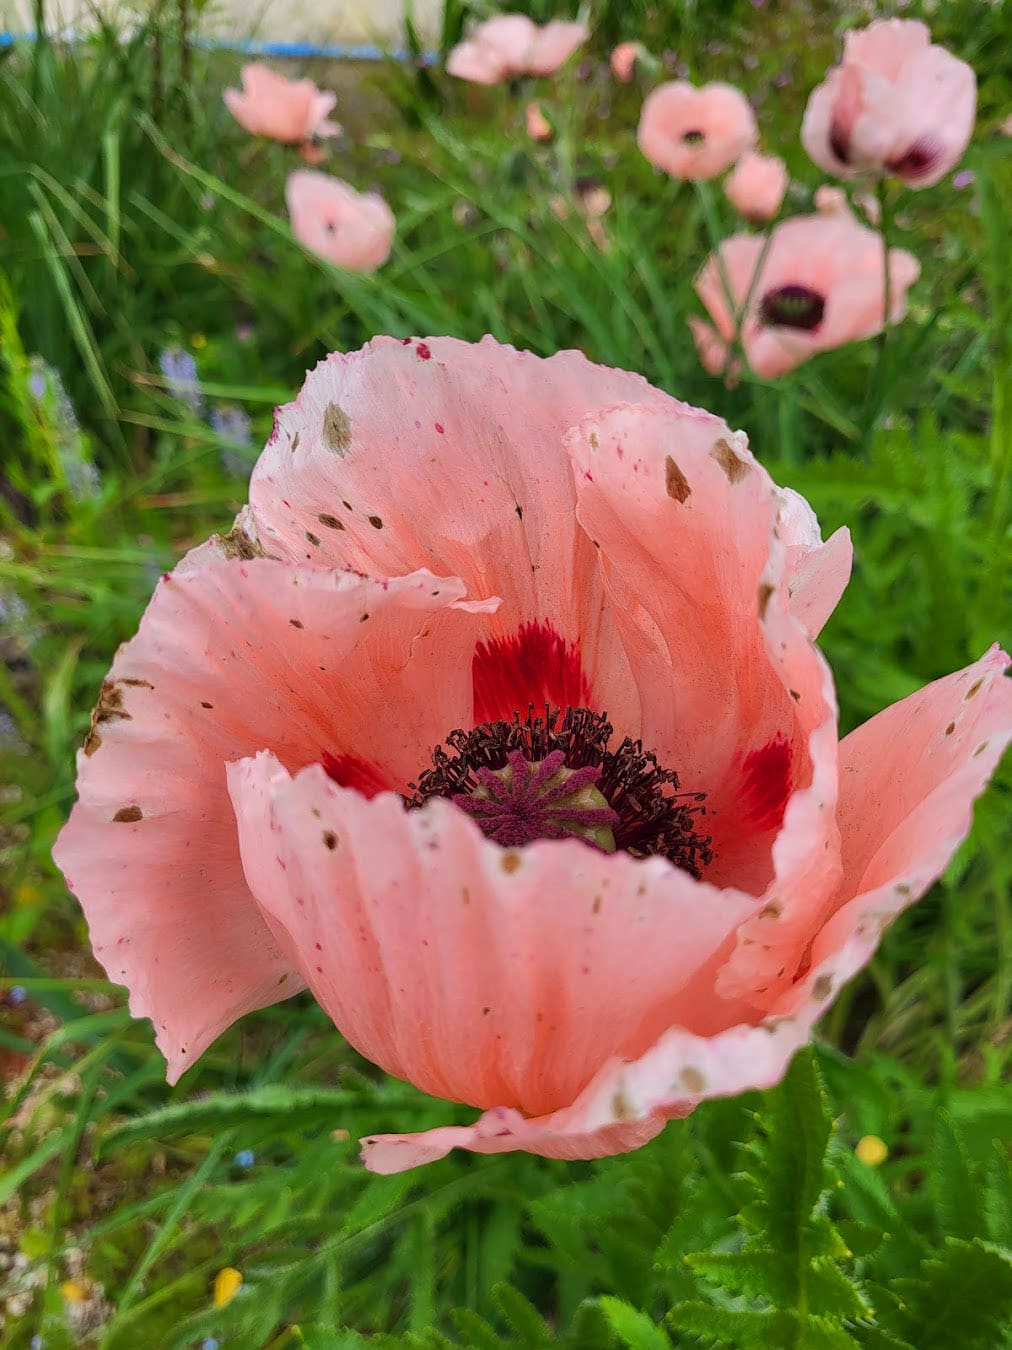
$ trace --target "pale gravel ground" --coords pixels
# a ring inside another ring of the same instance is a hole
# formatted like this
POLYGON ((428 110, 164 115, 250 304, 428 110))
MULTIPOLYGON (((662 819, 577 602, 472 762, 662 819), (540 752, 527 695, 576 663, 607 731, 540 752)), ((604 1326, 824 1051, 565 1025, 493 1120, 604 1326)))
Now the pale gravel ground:
MULTIPOLYGON (((401 41, 406 0, 213 0, 200 24, 201 31, 243 38, 253 36, 268 40, 325 42, 337 45, 401 41)), ((153 5, 125 0, 46 0, 47 22, 52 30, 63 26, 85 29, 90 25, 89 11, 96 2, 103 14, 129 22, 131 16, 149 13, 153 5)), ((0 31, 25 31, 34 27, 32 0, 0 0, 0 31)), ((414 0, 413 11, 420 30, 430 41, 438 31, 443 0, 414 0)), ((166 0, 166 10, 175 8, 175 0, 166 0)))

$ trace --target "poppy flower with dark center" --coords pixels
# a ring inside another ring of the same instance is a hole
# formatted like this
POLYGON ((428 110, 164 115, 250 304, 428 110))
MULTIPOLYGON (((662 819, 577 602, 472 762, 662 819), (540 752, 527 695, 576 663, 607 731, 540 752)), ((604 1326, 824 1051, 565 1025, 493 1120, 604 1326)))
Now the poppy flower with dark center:
POLYGON ((135 637, 117 652, 78 762, 78 800, 54 854, 85 910, 96 956, 153 1026, 173 1081, 237 1018, 307 987, 359 1053, 426 1092, 481 1109, 475 1123, 364 1139, 366 1165, 385 1173, 441 1157, 452 1147, 583 1159, 637 1148, 704 1098, 773 1084, 845 981, 869 959, 884 928, 938 877, 969 828, 971 811, 1012 731, 1012 692, 998 647, 839 738, 832 673, 814 641, 848 581, 851 548, 845 530, 824 541, 804 499, 774 484, 743 439, 719 419, 570 351, 544 361, 499 344, 386 339, 324 361, 278 418, 234 528, 192 551, 159 584, 135 637))

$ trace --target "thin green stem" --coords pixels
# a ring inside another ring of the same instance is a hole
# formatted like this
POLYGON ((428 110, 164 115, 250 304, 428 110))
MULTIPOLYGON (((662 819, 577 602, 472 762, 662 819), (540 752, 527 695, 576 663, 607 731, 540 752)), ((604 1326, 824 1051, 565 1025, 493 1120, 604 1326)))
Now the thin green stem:
POLYGON ((889 241, 891 222, 891 206, 886 183, 884 179, 877 184, 877 198, 879 210, 879 228, 882 242, 883 258, 883 291, 882 326, 877 339, 877 353, 869 390, 864 419, 864 434, 865 450, 869 447, 888 387, 889 358, 891 354, 889 340, 892 306, 892 283, 889 241))

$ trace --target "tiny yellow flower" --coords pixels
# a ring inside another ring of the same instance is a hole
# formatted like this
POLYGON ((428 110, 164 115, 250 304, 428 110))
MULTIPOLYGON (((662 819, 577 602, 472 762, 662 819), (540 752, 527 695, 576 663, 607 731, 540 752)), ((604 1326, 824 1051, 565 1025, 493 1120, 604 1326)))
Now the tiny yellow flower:
POLYGON ((330 1136, 335 1142, 344 1142, 348 1140, 350 1136, 348 1130, 344 1129, 333 1129, 330 1136))
POLYGON ((194 333, 190 339, 192 347, 198 350, 206 349, 207 343, 207 337, 202 333, 194 333))
POLYGON ((855 1148, 855 1153, 859 1161, 870 1167, 878 1167, 886 1160, 889 1154, 888 1146, 881 1138, 875 1135, 866 1135, 859 1140, 855 1148))
POLYGON ((59 1286, 61 1294, 66 1301, 74 1303, 78 1303, 84 1301, 87 1295, 83 1286, 78 1282, 74 1280, 66 1280, 59 1286))
POLYGON ((223 1308, 235 1297, 243 1282, 243 1278, 239 1270, 231 1267, 227 1267, 220 1270, 215 1277, 213 1291, 213 1302, 215 1308, 223 1308))

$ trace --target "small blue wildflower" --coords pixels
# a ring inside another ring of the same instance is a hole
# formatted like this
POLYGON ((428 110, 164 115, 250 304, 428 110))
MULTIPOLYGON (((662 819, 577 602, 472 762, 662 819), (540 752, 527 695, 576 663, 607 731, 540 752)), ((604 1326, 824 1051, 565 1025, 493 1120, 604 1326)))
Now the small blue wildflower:
POLYGON ((952 185, 957 189, 963 189, 970 186, 975 182, 976 176, 974 171, 968 169, 957 172, 952 179, 952 185))
POLYGON ((243 408, 233 405, 220 405, 213 408, 210 415, 210 423, 215 432, 222 437, 238 445, 247 446, 251 443, 251 420, 243 408))
POLYGON ((31 1339, 30 1344, 30 1350, 43 1350, 44 1342, 42 1335, 35 1334, 31 1339))
POLYGON ((30 363, 30 371, 27 382, 29 391, 39 405, 40 418, 56 450, 67 489, 74 500, 83 500, 97 495, 100 485, 99 473, 91 459, 88 444, 80 426, 59 372, 38 356, 32 356, 30 363))
POLYGON ((243 1169, 247 1169, 253 1166, 255 1162, 255 1154, 253 1150, 249 1149, 243 1149, 236 1154, 233 1161, 235 1166, 243 1169))
POLYGON ((159 368, 165 380, 167 389, 174 397, 187 406, 195 416, 201 415, 205 403, 200 389, 196 363, 192 355, 180 346, 166 348, 159 356, 159 368))
POLYGON ((25 1002, 28 996, 27 990, 23 986, 15 985, 8 992, 8 999, 13 1005, 17 1006, 25 1002))
POLYGON ((208 1337, 203 1340, 201 1347, 201 1350, 220 1350, 220 1341, 214 1337, 208 1337))
POLYGON ((210 423, 214 431, 230 444, 222 448, 221 461, 223 469, 228 476, 236 478, 247 478, 253 457, 247 458, 236 450, 250 447, 252 440, 252 428, 250 418, 243 408, 234 405, 218 405, 211 410, 210 423))

